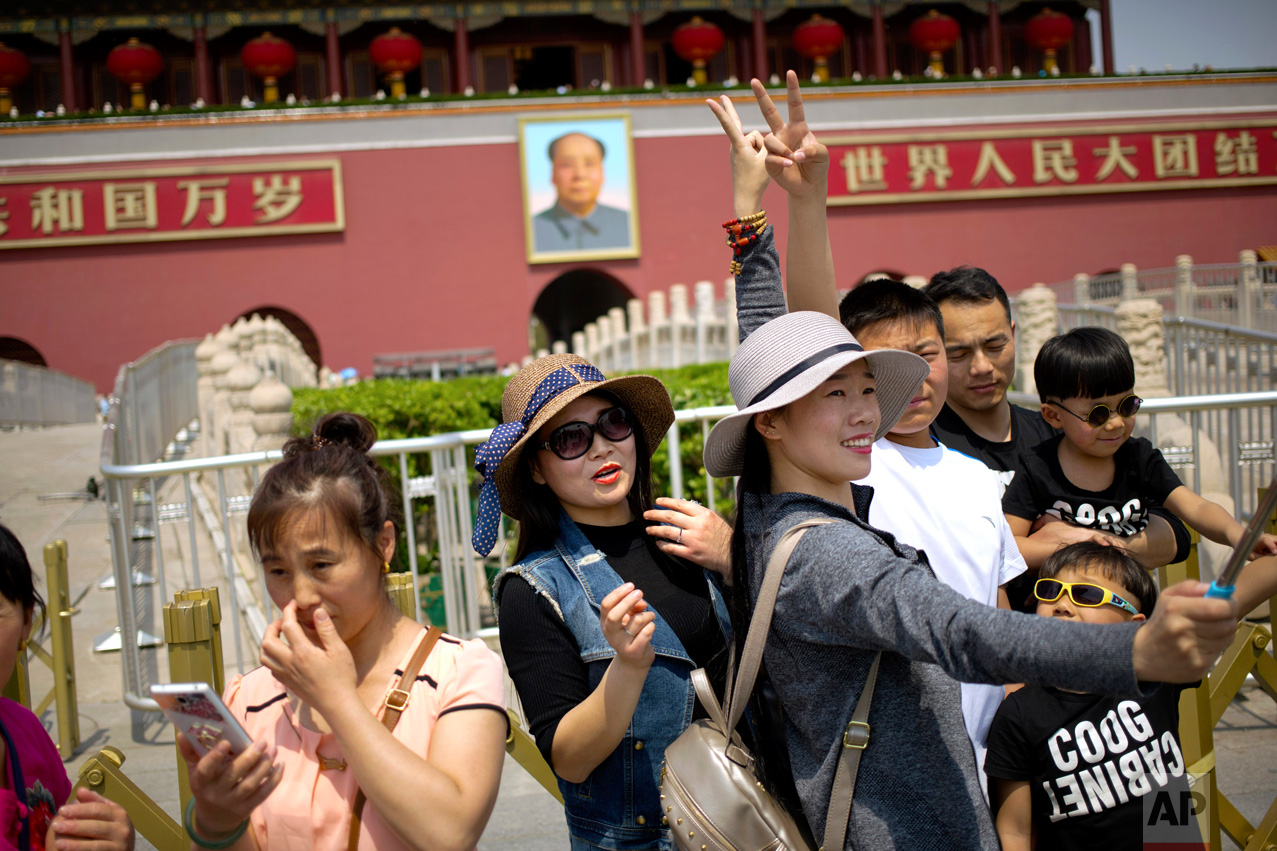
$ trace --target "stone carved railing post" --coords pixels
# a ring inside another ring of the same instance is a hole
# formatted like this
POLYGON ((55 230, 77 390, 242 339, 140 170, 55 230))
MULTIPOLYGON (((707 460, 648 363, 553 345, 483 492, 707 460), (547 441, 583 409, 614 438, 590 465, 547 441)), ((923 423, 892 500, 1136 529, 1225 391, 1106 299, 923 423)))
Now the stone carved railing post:
POLYGON ((254 452, 280 449, 289 436, 293 419, 291 411, 293 393, 272 371, 267 371, 248 396, 249 406, 252 412, 252 428, 254 435, 251 448, 254 452))
POLYGON ((648 297, 648 315, 650 342, 649 347, 651 367, 661 367, 669 365, 668 360, 662 353, 661 339, 665 332, 669 330, 669 322, 666 310, 666 296, 664 292, 657 290, 650 293, 648 297))
POLYGON ((214 391, 211 364, 213 358, 223 349, 212 334, 208 334, 196 348, 197 371, 198 375, 197 394, 201 433, 211 434, 213 430, 212 408, 214 391))
POLYGON ((615 349, 613 341, 611 324, 606 314, 597 318, 594 325, 597 329, 598 341, 598 353, 596 358, 592 360, 603 372, 607 373, 615 370, 615 349))
POLYGON ((1179 255, 1175 258, 1176 272, 1174 291, 1175 310, 1178 316, 1188 318, 1193 317, 1194 286, 1192 257, 1188 255, 1179 255))
POLYGON ((1079 273, 1074 276, 1073 282, 1074 288, 1074 306, 1081 307, 1088 305, 1091 301, 1091 276, 1085 273, 1079 273))
POLYGON ((614 352, 613 370, 629 370, 634 369, 633 344, 632 334, 626 329, 625 308, 617 306, 608 309, 607 320, 610 326, 614 352))
POLYGON ((1120 269, 1121 285, 1121 301, 1127 301, 1133 300, 1139 298, 1137 267, 1133 264, 1127 263, 1121 265, 1120 269))
POLYGON ((1137 299, 1123 302, 1115 308, 1119 333, 1129 344, 1135 368, 1135 389, 1138 395, 1152 398, 1169 396, 1168 378, 1163 325, 1163 311, 1159 302, 1153 299, 1137 299))
POLYGON ((714 346, 715 317, 714 310, 714 285, 708 281, 701 281, 694 285, 695 311, 695 321, 696 363, 707 363, 712 359, 710 353, 714 346))
POLYGON ((684 363, 682 348, 686 328, 691 325, 692 320, 689 311, 687 286, 680 284, 674 284, 669 288, 670 312, 671 367, 677 368, 684 363))
POLYGON ((583 331, 572 332, 571 339, 571 349, 573 353, 588 360, 588 351, 586 335, 583 331))
POLYGON ((232 329, 230 325, 224 324, 214 336, 216 341, 225 349, 234 353, 238 342, 238 335, 232 329))
POLYGON ((231 329, 236 335, 236 353, 243 359, 251 355, 253 342, 251 334, 248 328, 248 320, 244 317, 240 317, 232 324, 231 329))
POLYGON ((254 439, 253 426, 253 412, 250 406, 249 397, 253 389, 261 381, 261 371, 250 361, 241 359, 238 364, 227 373, 225 380, 230 413, 228 426, 229 436, 227 444, 231 454, 250 451, 254 439))
POLYGON ((1247 249, 1240 252, 1239 260, 1242 265, 1242 271, 1239 283, 1237 325, 1246 328, 1254 328, 1255 312, 1260 305, 1262 292, 1258 268, 1258 257, 1255 251, 1247 249))
POLYGON ((586 343, 586 359, 594 364, 598 364, 601 351, 599 329, 596 323, 590 322, 584 327, 586 343))
POLYGON ((223 347, 210 362, 210 379, 213 392, 210 417, 211 421, 209 455, 227 454, 230 409, 227 400, 226 375, 240 363, 238 356, 231 349, 223 347))
POLYGON ((628 316, 629 335, 632 357, 633 369, 640 369, 651 366, 650 358, 651 350, 647 326, 644 317, 644 306, 641 300, 635 298, 627 301, 626 308, 628 316))
POLYGON ((561 340, 556 340, 552 345, 551 350, 553 354, 566 354, 568 351, 567 343, 561 340))
POLYGON ((1016 388, 1022 392, 1033 393, 1037 391, 1032 369, 1038 353, 1044 343, 1059 332, 1059 315, 1056 294, 1041 283, 1037 283, 1017 295, 1017 367, 1016 388))

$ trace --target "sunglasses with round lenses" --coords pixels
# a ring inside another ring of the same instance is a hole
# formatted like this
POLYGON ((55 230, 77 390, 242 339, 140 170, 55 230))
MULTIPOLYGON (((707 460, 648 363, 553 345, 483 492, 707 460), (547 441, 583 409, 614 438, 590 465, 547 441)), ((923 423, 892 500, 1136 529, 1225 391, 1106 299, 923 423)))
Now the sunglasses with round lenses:
POLYGON ((561 459, 570 460, 583 456, 589 449, 593 442, 595 430, 609 441, 617 442, 632 436, 633 428, 629 412, 620 406, 609 408, 601 412, 595 423, 579 421, 568 423, 553 430, 548 440, 540 444, 542 448, 548 449, 561 459))
POLYGON ((1049 603, 1054 602, 1067 592, 1072 602, 1081 607, 1099 607, 1109 603, 1132 614, 1138 614, 1137 609, 1130 603, 1110 590, 1094 584, 1085 582, 1071 583, 1053 579, 1038 579, 1034 587, 1035 597, 1040 601, 1049 603))
MULTIPOLYGON (((1106 424, 1112 416, 1113 410, 1104 404, 1098 404, 1085 416, 1080 415, 1066 407, 1061 402, 1049 401, 1047 402, 1067 412, 1091 426, 1097 428, 1106 424)), ((1122 399, 1116 407, 1116 413, 1123 418, 1130 418, 1135 416, 1142 404, 1142 398, 1132 394, 1122 399)))

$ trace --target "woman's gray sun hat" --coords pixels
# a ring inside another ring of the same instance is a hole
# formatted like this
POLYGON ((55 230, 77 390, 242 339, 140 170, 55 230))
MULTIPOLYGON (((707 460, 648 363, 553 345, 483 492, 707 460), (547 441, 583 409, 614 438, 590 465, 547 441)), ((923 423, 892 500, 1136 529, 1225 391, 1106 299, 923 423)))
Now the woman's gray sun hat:
POLYGON ((865 351, 846 328, 834 318, 821 313, 802 311, 786 314, 769 321, 753 332, 733 355, 729 369, 729 385, 738 411, 715 424, 704 447, 705 470, 717 478, 742 474, 746 436, 754 414, 779 408, 806 396, 846 364, 866 359, 874 377, 881 418, 875 441, 893 429, 931 369, 924 359, 909 352, 888 349, 865 351))

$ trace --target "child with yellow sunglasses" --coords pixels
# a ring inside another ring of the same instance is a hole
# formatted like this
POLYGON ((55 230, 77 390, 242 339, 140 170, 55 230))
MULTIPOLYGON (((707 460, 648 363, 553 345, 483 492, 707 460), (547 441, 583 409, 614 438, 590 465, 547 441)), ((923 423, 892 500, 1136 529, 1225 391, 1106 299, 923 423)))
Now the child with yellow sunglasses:
MULTIPOLYGON (((1188 767, 1178 740, 1180 691, 1194 686, 1147 682, 1139 699, 1120 699, 1028 684, 1002 702, 991 726, 985 767, 995 823, 1004 851, 1083 849, 1090 851, 1139 848, 1155 842, 1186 843, 1180 847, 1204 847, 1195 824, 1171 825, 1163 818, 1149 828, 1149 815, 1162 800, 1178 803, 1189 788, 1188 767)), ((1144 621, 1157 602, 1157 585, 1145 568, 1123 550, 1096 542, 1080 542, 1055 551, 1042 566, 1034 590, 1039 616, 1102 624, 1144 621)), ((1238 578, 1235 593, 1243 614, 1277 592, 1277 556, 1253 560, 1238 578)))

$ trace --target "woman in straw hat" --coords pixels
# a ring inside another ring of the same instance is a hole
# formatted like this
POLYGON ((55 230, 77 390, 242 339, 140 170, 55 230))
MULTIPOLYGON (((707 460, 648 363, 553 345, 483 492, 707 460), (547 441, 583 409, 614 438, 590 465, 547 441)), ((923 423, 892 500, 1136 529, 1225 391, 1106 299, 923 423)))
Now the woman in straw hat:
POLYGON ((726 570, 726 525, 703 507, 671 500, 651 517, 669 522, 650 536, 642 516, 653 505, 649 457, 675 418, 668 394, 657 378, 639 375, 608 379, 595 367, 576 355, 554 355, 534 361, 512 379, 502 398, 503 422, 477 453, 476 468, 485 475, 474 536, 475 550, 486 555, 494 545, 501 511, 519 521, 516 564, 497 576, 494 592, 504 655, 538 745, 559 778, 573 848, 670 849, 657 791, 665 748, 691 722, 696 701, 689 674, 703 666, 721 690, 725 680, 728 615, 722 595, 707 573, 681 560, 718 549, 722 570, 726 570), (715 522, 721 529, 722 547, 707 546, 715 522))
MULTIPOLYGON (((866 351, 836 319, 814 311, 775 316, 779 309, 739 298, 742 344, 730 362, 729 381, 738 412, 717 423, 705 444, 705 467, 712 476, 740 476, 733 548, 732 610, 741 642, 771 554, 791 527, 808 520, 835 521, 807 529, 785 566, 762 662, 784 717, 784 737, 803 813, 825 848, 999 848, 963 722, 958 682, 1032 682, 1092 693, 1138 695, 1140 681, 1191 682, 1201 677, 1235 633, 1235 604, 1200 598, 1206 586, 1188 582, 1167 591, 1147 623, 1098 626, 1023 615, 969 600, 936 580, 924 555, 865 523, 872 490, 851 484, 870 470, 870 446, 895 425, 929 370, 923 358, 897 350, 866 351), (850 813, 845 823, 826 823, 830 795, 853 714, 873 668, 878 670, 850 813)), ((738 254, 738 286, 762 264, 775 273, 774 250, 766 234, 738 254)), ((805 160, 770 136, 753 150, 766 148, 773 173, 805 160)))

